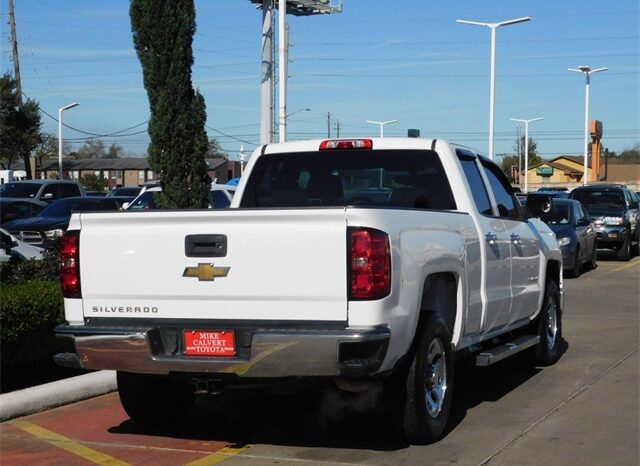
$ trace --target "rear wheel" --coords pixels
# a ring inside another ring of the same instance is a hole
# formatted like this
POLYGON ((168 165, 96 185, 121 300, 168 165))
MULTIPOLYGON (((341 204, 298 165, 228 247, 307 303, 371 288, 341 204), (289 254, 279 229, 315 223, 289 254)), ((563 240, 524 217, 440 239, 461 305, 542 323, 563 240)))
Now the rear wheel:
POLYGON ((580 254, 580 249, 577 245, 573 259, 573 266, 569 273, 569 277, 575 278, 579 276, 580 274, 581 269, 580 254))
POLYGON ((451 409, 453 386, 453 363, 450 333, 445 323, 437 315, 432 315, 428 318, 419 342, 408 372, 404 371, 396 377, 402 377, 406 372, 406 379, 403 387, 398 387, 401 393, 396 393, 404 403, 400 410, 403 414, 401 419, 403 432, 406 438, 412 443, 421 444, 431 443, 441 437, 446 427, 451 409))
POLYGON ((548 280, 545 290, 545 295, 541 312, 539 317, 533 327, 534 331, 541 338, 537 345, 527 350, 525 356, 531 363, 542 366, 546 366, 553 365, 560 358, 560 351, 559 347, 562 336, 562 328, 560 302, 560 294, 557 286, 554 281, 548 280))
POLYGON ((596 268, 597 264, 597 246, 594 241, 594 244, 592 252, 588 266, 590 270, 594 270, 596 268))
POLYGON ((632 256, 636 256, 640 255, 640 226, 638 226, 636 232, 636 244, 631 246, 631 250, 630 252, 632 256))
POLYGON ((168 376, 140 374, 117 371, 118 390, 121 403, 126 412, 133 421, 143 424, 161 424, 173 422, 184 416, 192 405, 195 399, 194 388, 183 381, 174 379, 168 376))
POLYGON ((616 251, 615 258, 622 261, 629 261, 631 257, 631 240, 630 233, 631 232, 627 231, 623 242, 616 251))

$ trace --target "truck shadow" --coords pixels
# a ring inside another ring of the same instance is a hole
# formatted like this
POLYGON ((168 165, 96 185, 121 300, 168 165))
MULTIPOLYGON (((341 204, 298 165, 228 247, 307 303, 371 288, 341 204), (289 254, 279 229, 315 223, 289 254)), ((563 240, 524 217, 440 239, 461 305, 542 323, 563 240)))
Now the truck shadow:
MULTIPOLYGON (((390 422, 376 410, 380 407, 381 393, 374 393, 364 401, 360 398, 333 388, 332 383, 321 386, 312 386, 296 392, 284 393, 257 387, 245 387, 226 391, 216 396, 200 396, 186 418, 178 424, 166 427, 156 427, 142 426, 129 420, 108 429, 111 434, 131 434, 185 439, 228 442, 238 447, 250 444, 264 444, 316 448, 340 448, 391 451, 403 449, 409 446, 404 439, 392 435, 390 422)), ((474 367, 464 363, 456 363, 456 383, 450 425, 446 432, 445 437, 461 423, 469 412, 482 403, 495 402, 516 389, 543 370, 523 364, 517 357, 486 368, 474 367)), ((568 347, 567 342, 563 340, 563 353, 568 347)))

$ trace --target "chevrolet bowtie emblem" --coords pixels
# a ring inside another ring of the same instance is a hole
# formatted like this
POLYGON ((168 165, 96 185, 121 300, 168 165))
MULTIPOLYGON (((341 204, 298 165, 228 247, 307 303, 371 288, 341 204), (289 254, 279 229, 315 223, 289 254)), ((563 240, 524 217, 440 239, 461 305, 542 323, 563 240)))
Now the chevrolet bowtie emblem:
POLYGON ((199 281, 214 281, 216 277, 226 277, 231 267, 215 267, 213 263, 199 263, 197 267, 186 267, 183 273, 183 277, 197 277, 199 281))

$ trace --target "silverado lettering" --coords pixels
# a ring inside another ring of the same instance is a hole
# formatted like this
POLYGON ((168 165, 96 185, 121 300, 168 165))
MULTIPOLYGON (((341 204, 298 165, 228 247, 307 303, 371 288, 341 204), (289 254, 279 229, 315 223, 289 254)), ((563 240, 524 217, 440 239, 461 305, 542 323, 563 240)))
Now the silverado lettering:
POLYGON ((117 306, 92 306, 92 312, 99 313, 158 313, 158 307, 145 307, 117 306))

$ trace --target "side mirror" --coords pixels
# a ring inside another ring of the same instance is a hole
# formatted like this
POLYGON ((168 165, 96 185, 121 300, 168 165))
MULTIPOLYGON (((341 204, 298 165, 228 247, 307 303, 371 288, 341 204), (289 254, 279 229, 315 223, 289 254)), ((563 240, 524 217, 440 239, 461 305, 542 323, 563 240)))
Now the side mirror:
POLYGON ((578 220, 576 224, 578 226, 587 226, 590 224, 590 220, 587 218, 582 218, 578 220))
POLYGON ((542 194, 528 194, 526 202, 526 210, 529 216, 532 217, 537 218, 551 211, 552 202, 550 196, 542 194))
POLYGON ((121 204, 120 210, 125 210, 129 207, 130 203, 129 202, 125 202, 121 204))
POLYGON ((0 248, 4 250, 7 255, 10 255, 10 252, 12 248, 18 245, 19 244, 15 241, 14 241, 12 237, 6 234, 2 233, 0 233, 1 237, 0 242, 0 248))
POLYGON ((42 196, 43 201, 44 200, 52 200, 54 197, 53 193, 47 193, 42 196))

